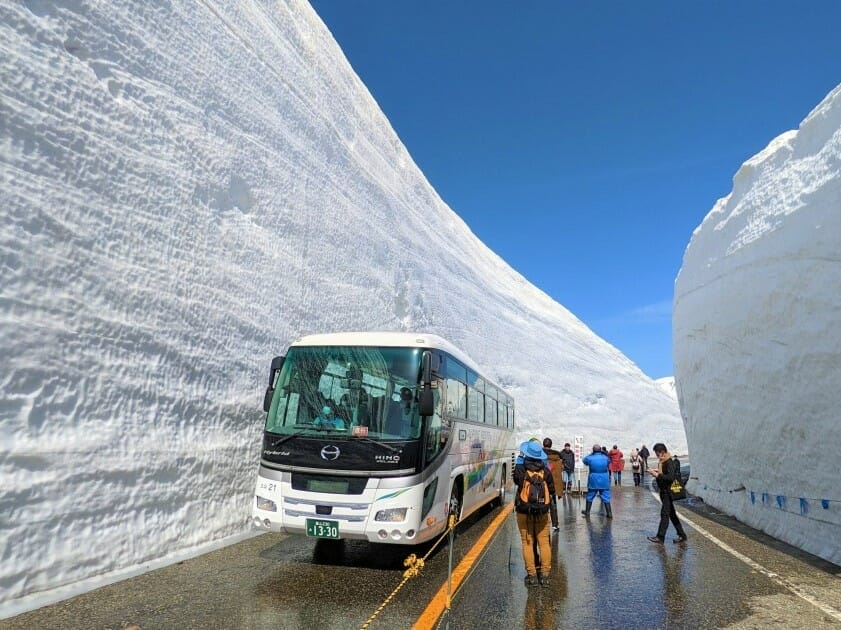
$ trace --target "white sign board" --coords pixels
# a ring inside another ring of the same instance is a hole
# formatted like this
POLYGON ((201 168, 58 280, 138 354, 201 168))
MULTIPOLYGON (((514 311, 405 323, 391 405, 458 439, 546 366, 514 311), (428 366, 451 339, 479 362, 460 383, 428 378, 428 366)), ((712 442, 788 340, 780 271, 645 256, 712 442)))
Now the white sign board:
POLYGON ((575 456, 575 467, 579 469, 583 467, 582 459, 583 447, 583 436, 574 436, 573 449, 575 456))

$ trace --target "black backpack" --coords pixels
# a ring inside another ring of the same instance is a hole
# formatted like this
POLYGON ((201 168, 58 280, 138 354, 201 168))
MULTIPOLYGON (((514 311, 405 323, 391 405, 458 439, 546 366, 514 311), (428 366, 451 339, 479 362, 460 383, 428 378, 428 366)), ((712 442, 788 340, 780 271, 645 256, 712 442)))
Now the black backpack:
POLYGON ((522 484, 516 498, 516 506, 520 512, 531 514, 544 514, 548 512, 550 507, 550 495, 548 485, 546 481, 546 476, 548 472, 545 466, 540 461, 540 467, 535 466, 532 468, 528 466, 524 465, 524 475, 522 484))

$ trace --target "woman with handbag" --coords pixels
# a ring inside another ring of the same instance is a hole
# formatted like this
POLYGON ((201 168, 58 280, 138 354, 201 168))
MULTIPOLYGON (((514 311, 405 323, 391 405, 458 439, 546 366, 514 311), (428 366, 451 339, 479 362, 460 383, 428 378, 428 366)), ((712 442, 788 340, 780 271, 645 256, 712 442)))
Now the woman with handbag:
POLYGON ((649 468, 648 472, 655 478, 658 486, 661 503, 660 521, 657 535, 647 537, 649 541, 659 544, 663 544, 668 526, 670 521, 674 525, 677 535, 673 542, 682 543, 688 540, 685 531, 678 517, 673 503, 676 498, 681 498, 681 493, 685 497, 685 492, 680 482, 680 475, 679 466, 669 453, 663 443, 658 443, 653 446, 653 450, 659 461, 657 469, 649 468))

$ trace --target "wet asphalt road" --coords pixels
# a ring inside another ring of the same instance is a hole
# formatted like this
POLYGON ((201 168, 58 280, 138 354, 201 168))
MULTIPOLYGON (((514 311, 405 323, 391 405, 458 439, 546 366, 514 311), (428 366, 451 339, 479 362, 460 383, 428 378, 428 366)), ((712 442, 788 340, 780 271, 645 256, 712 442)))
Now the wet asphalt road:
MULTIPOLYGON (((700 506, 682 512, 712 535, 785 579, 773 579, 727 552, 690 526, 688 544, 656 546, 644 538, 655 531, 660 507, 650 491, 626 485, 614 493, 614 520, 607 520, 599 511, 597 499, 589 522, 580 515, 584 502, 575 497, 559 503, 561 531, 553 537, 553 571, 551 587, 525 588, 520 544, 514 517, 507 518, 442 617, 437 627, 454 629, 493 628, 761 628, 841 628, 841 619, 832 616, 841 606, 841 569, 789 548, 700 506), (829 606, 829 613, 793 593, 791 585, 829 606)), ((411 549, 353 541, 333 542, 268 534, 0 622, 0 628, 122 629, 133 623, 143 630, 162 628, 273 628, 360 628, 401 583, 404 557, 413 552, 423 556, 430 548, 411 549)), ((434 549, 419 576, 408 581, 372 621, 369 628, 410 628, 447 578, 449 547, 442 545, 434 549)), ((453 548, 454 567, 497 515, 500 509, 483 512, 460 526, 453 548)))
MULTIPOLYGON (((841 628, 841 619, 830 616, 715 544, 685 523, 689 541, 683 545, 671 543, 674 533, 670 525, 666 545, 656 545, 645 539, 656 532, 660 506, 652 493, 641 488, 623 487, 613 497, 614 520, 599 515, 596 500, 589 522, 580 513, 584 502, 579 499, 565 500, 560 506, 560 535, 553 537, 553 576, 549 588, 526 588, 522 581, 524 573, 516 524, 511 518, 486 555, 481 572, 465 586, 441 628, 476 628, 476 619, 482 619, 484 627, 540 629, 557 628, 768 628, 841 628)), ((702 505, 693 509, 677 508, 699 526, 729 546, 751 554, 760 565, 784 575, 834 608, 841 611, 841 568, 821 561, 721 517, 702 505)))

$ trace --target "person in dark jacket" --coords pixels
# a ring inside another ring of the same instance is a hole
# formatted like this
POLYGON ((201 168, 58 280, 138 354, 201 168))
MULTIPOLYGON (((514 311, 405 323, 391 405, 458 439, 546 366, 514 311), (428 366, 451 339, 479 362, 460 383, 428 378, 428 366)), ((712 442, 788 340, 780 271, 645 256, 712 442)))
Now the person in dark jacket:
POLYGON ((642 465, 643 477, 644 479, 644 474, 648 469, 648 459, 651 454, 644 443, 639 450, 639 456, 642 461, 642 465))
POLYGON ((678 536, 672 542, 682 543, 688 540, 685 531, 676 513, 670 489, 671 483, 680 476, 679 466, 668 452, 666 446, 662 443, 655 443, 653 449, 659 460, 658 469, 649 468, 648 473, 654 476, 658 487, 661 504, 660 522, 656 536, 647 537, 649 541, 663 545, 670 520, 674 526, 678 536))
POLYGON ((598 444, 594 444, 592 453, 584 458, 583 463, 589 467, 588 482, 588 493, 587 491, 585 510, 581 512, 585 517, 589 517, 592 504, 594 498, 598 493, 605 508, 607 518, 612 518, 612 513, 610 489, 609 457, 598 444))
MULTIPOLYGON (((516 518, 521 537, 524 562, 527 574, 524 581, 527 586, 535 586, 539 583, 544 586, 548 586, 550 582, 551 562, 551 552, 548 513, 532 514, 527 506, 520 505, 515 501, 516 518), (536 558, 535 548, 539 554, 536 558)), ((528 441, 521 444, 522 461, 515 465, 512 475, 517 488, 518 497, 528 471, 544 471, 543 476, 549 491, 550 498, 554 495, 555 491, 552 475, 547 466, 548 459, 539 442, 528 441)))
POLYGON ((565 485, 565 490, 569 493, 572 489, 575 467, 575 455, 571 448, 569 443, 565 443, 560 455, 563 462, 563 481, 565 485))

